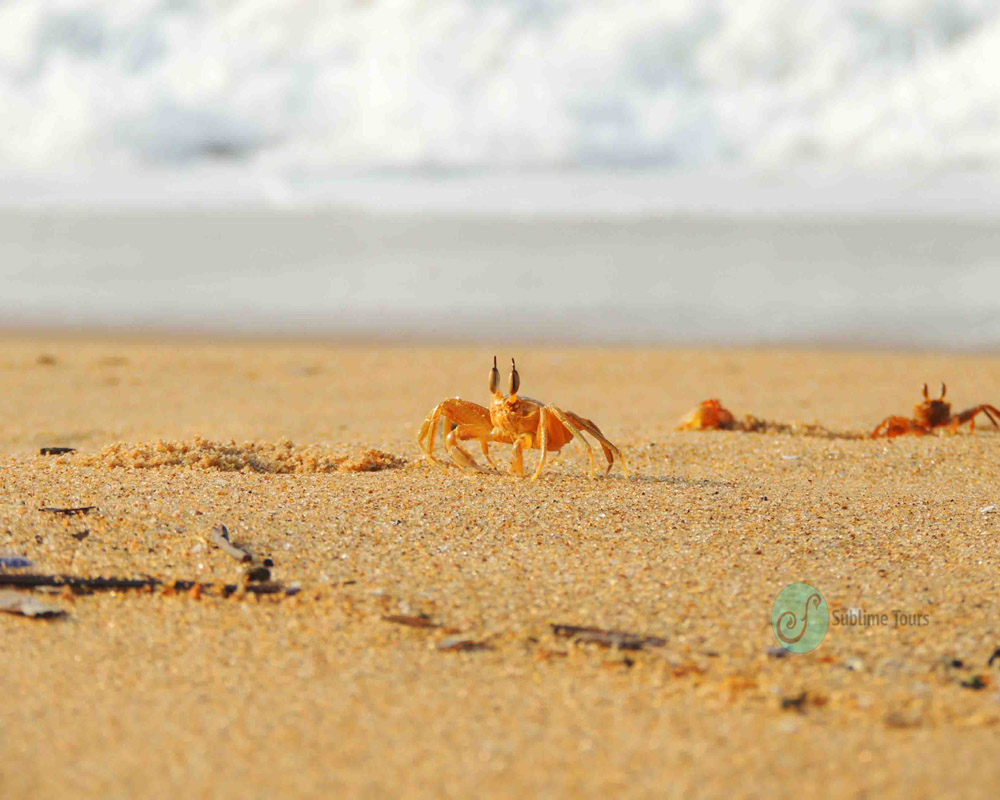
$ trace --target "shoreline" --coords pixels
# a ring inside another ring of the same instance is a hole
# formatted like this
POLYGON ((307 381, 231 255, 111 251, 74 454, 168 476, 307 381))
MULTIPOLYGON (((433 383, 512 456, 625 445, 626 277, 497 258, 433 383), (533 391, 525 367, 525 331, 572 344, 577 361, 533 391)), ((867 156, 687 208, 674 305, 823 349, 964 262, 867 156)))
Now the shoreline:
POLYGON ((216 345, 274 347, 302 346, 335 350, 339 348, 355 349, 376 348, 391 350, 449 350, 464 351, 474 348, 484 351, 521 349, 614 352, 647 352, 675 353, 687 351, 714 354, 728 351, 752 354, 780 353, 847 354, 890 357, 901 354, 907 357, 991 358, 1000 356, 1000 345, 963 345, 934 347, 915 342, 909 346, 892 341, 878 342, 830 340, 767 341, 736 344, 710 340, 672 340, 596 341, 587 339, 523 337, 475 335, 461 337, 423 333, 421 329, 394 331, 379 335, 366 331, 354 333, 340 330, 298 332, 290 330, 232 330, 208 327, 201 329, 178 326, 121 327, 38 324, 10 325, 0 324, 0 344, 33 342, 155 345, 170 346, 180 344, 209 347, 216 345))

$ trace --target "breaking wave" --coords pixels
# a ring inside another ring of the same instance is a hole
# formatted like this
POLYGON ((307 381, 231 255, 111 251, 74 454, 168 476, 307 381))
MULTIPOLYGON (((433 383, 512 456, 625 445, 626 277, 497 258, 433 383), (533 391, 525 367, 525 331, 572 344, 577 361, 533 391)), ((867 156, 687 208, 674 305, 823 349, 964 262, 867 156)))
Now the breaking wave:
POLYGON ((993 169, 1000 166, 1000 2, 993 0, 689 0, 618 3, 565 0, 448 0, 431 4, 420 0, 239 0, 207 3, 194 0, 66 0, 56 3, 7 0, 0 13, 0 168, 131 167, 226 161, 288 171, 322 169, 523 169, 635 165, 768 167, 808 164, 860 167, 993 169))

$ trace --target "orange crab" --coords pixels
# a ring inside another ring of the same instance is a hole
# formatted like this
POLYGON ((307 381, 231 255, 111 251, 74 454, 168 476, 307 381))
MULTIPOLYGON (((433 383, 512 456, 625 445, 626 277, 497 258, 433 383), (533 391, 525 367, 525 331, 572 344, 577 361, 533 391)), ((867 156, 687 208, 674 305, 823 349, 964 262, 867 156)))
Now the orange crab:
POLYGON ((929 398, 927 383, 923 385, 924 401, 914 406, 912 419, 899 416, 889 416, 878 425, 871 434, 871 438, 885 437, 890 438, 906 434, 923 435, 933 430, 947 427, 952 433, 956 432, 959 426, 968 422, 971 431, 975 431, 975 417, 981 413, 985 414, 995 428, 999 428, 1000 410, 990 405, 983 404, 972 407, 955 415, 951 415, 951 404, 944 401, 947 386, 942 382, 940 398, 933 400, 929 398))
POLYGON ((583 432, 596 438, 607 460, 606 474, 610 472, 616 456, 628 477, 627 465, 619 449, 607 439, 595 423, 576 414, 542 402, 518 395, 520 380, 513 358, 507 396, 500 392, 500 375, 494 358, 489 380, 491 399, 489 409, 457 397, 445 400, 433 409, 421 426, 418 436, 419 445, 432 461, 435 435, 439 420, 444 420, 444 446, 458 466, 482 470, 478 463, 461 445, 461 441, 478 440, 485 458, 496 469, 488 448, 491 442, 511 444, 514 450, 509 472, 524 476, 523 450, 536 449, 541 451, 532 481, 540 476, 549 452, 558 452, 574 438, 579 438, 587 449, 589 460, 589 475, 594 478, 595 466, 593 449, 583 432))
POLYGON ((709 399, 702 402, 680 420, 675 430, 731 430, 737 426, 733 414, 722 406, 719 399, 709 399))

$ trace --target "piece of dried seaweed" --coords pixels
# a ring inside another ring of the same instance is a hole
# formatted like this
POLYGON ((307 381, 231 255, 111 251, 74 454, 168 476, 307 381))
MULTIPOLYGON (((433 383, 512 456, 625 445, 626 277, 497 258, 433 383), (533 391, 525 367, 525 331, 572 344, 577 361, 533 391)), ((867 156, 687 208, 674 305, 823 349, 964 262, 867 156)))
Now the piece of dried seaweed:
POLYGON ((243 584, 218 584, 188 580, 163 581, 153 578, 87 577, 70 575, 21 574, 0 574, 0 586, 8 586, 20 588, 65 587, 80 592, 156 589, 179 591, 190 591, 196 587, 207 594, 216 592, 225 598, 242 591, 253 594, 264 595, 284 593, 290 595, 299 592, 299 587, 286 587, 278 582, 266 582, 243 584))
POLYGON ((606 647, 614 647, 621 650, 640 650, 647 646, 657 647, 666 646, 666 639, 660 637, 643 635, 622 631, 602 629, 594 627, 580 626, 564 624, 551 624, 551 628, 556 636, 571 638, 576 642, 593 643, 606 647))
POLYGON ((436 650, 443 652, 466 652, 488 650, 493 649, 488 643, 459 635, 447 637, 436 644, 436 650))

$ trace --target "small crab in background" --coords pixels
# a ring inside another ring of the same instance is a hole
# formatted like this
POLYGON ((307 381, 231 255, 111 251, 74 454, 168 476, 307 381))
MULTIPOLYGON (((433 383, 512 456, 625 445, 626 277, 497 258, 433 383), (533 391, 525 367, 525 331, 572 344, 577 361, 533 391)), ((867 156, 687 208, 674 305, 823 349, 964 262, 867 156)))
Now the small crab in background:
POLYGON ((736 422, 732 413, 722 406, 719 399, 709 399, 702 402, 690 412, 681 419, 675 429, 679 431, 688 430, 730 430, 736 428, 736 422))
POLYGON ((942 382, 940 398, 930 399, 926 382, 923 386, 924 401, 914 406, 912 419, 899 416, 889 416, 876 427, 870 436, 874 438, 882 437, 891 438, 906 434, 923 435, 937 429, 946 428, 954 434, 960 425, 969 423, 971 432, 975 430, 975 417, 981 413, 989 419, 995 428, 999 428, 1000 410, 990 405, 980 404, 952 416, 950 403, 944 402, 947 386, 942 382))
POLYGON ((418 444, 432 461, 435 434, 440 419, 444 424, 444 446, 458 466, 465 468, 483 469, 461 445, 461 441, 478 440, 487 463, 496 468, 490 456, 489 446, 491 442, 510 444, 514 447, 510 473, 524 476, 523 453, 524 449, 537 449, 541 451, 532 481, 540 476, 549 452, 558 452, 574 438, 579 438, 587 449, 590 477, 594 477, 595 467, 593 449, 583 433, 591 435, 598 441, 607 461, 606 475, 610 471, 617 456, 628 478, 628 469, 620 450, 607 439, 595 423, 572 412, 518 394, 520 380, 513 358, 507 396, 500 392, 500 376, 495 356, 489 379, 491 399, 489 408, 456 397, 444 401, 434 408, 424 421, 418 434, 418 444))
POLYGON ((702 402, 680 420, 674 430, 681 431, 695 431, 718 430, 735 431, 747 433, 784 433, 795 435, 850 439, 859 437, 853 434, 835 432, 816 422, 797 422, 787 423, 769 420, 746 413, 742 419, 736 419, 733 413, 724 407, 718 399, 709 399, 702 402))

